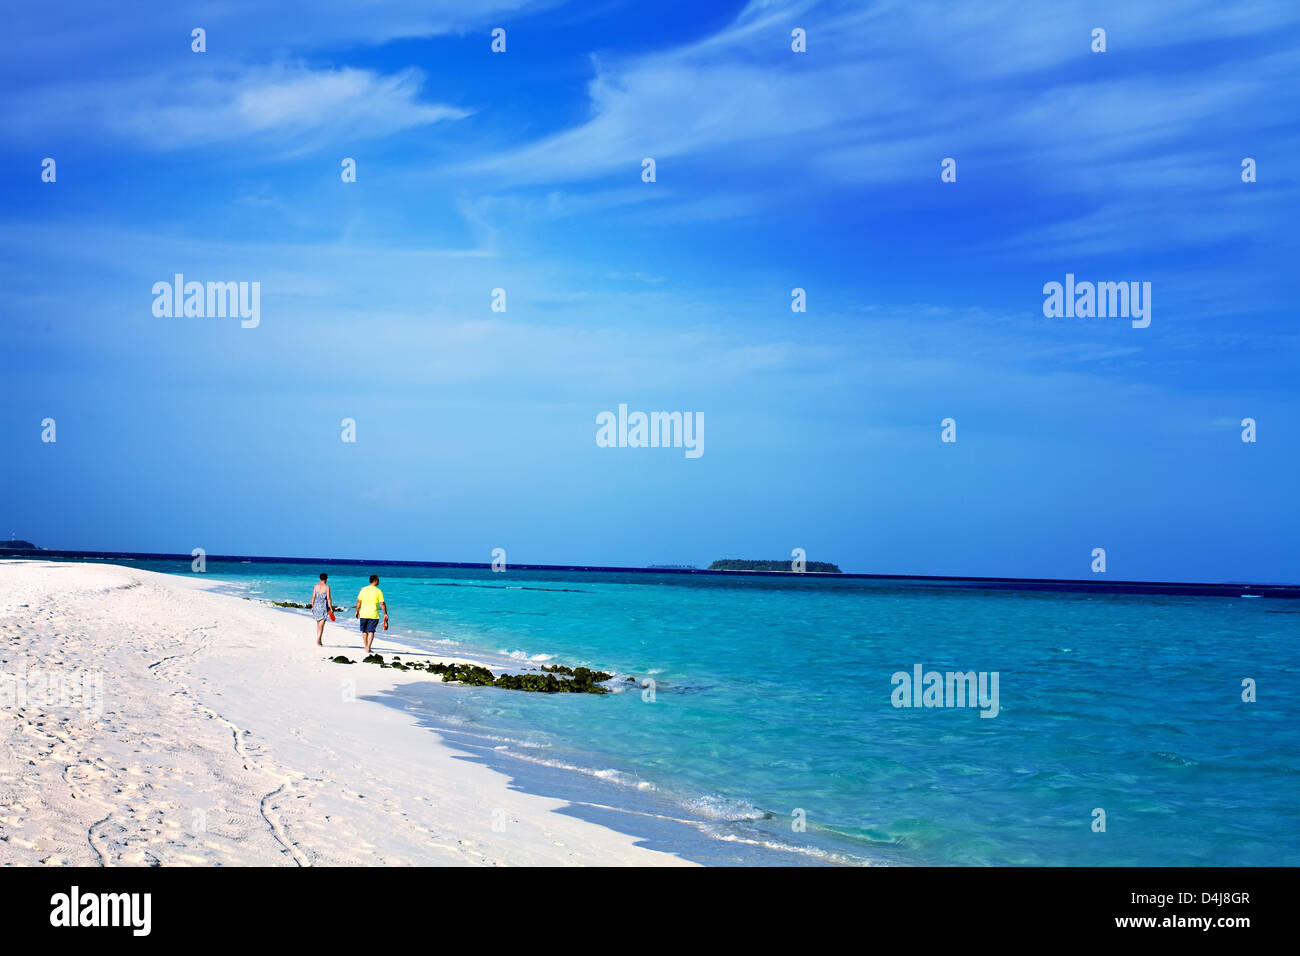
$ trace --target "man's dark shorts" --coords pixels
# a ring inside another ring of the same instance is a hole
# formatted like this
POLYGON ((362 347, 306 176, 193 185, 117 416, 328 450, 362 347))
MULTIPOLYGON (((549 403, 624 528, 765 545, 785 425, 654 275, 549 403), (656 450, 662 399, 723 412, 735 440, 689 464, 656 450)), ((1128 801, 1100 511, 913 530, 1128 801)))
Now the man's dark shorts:
POLYGON ((364 633, 375 633, 379 622, 379 618, 360 618, 360 630, 364 633))

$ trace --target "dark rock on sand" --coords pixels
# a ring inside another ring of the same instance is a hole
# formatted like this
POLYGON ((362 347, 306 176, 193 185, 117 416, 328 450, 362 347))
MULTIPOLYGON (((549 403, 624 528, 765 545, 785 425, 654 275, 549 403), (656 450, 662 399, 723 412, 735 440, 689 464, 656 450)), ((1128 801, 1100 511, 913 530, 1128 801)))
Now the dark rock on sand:
POLYGON ((496 676, 487 668, 472 664, 450 664, 439 662, 415 662, 409 665, 401 662, 399 657, 394 656, 390 664, 385 662, 381 654, 372 654, 363 659, 363 663, 377 664, 387 669, 418 670, 441 675, 443 682, 458 682, 472 686, 495 686, 504 689, 546 693, 609 693, 600 683, 613 679, 611 674, 582 667, 572 669, 559 664, 545 669, 545 674, 504 675, 496 676), (558 678, 557 674, 572 675, 568 679, 558 678))

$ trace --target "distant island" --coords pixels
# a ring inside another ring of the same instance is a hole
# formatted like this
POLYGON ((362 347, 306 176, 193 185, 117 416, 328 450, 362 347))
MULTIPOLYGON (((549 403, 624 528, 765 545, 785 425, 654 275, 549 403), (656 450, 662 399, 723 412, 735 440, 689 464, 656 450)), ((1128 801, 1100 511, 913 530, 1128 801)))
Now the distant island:
POLYGON ((37 546, 30 542, 23 540, 12 539, 8 541, 0 541, 0 548, 16 550, 40 550, 37 546))
MULTIPOLYGON (((792 562, 788 560, 761 560, 721 559, 713 562, 707 569, 713 571, 761 571, 795 573, 792 568, 792 562)), ((841 569, 833 563, 818 561, 806 561, 805 572, 842 573, 841 569)))

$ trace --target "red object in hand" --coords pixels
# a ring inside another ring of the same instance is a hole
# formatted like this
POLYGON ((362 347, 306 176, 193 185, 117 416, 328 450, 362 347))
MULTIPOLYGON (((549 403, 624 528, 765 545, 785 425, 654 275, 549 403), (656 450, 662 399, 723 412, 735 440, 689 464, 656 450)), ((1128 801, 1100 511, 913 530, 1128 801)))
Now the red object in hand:
POLYGON ((388 628, 388 619, 386 616, 383 621, 383 629, 386 631, 388 628))
POLYGON ((328 613, 328 617, 331 622, 335 622, 336 618, 334 613, 331 609, 328 613))

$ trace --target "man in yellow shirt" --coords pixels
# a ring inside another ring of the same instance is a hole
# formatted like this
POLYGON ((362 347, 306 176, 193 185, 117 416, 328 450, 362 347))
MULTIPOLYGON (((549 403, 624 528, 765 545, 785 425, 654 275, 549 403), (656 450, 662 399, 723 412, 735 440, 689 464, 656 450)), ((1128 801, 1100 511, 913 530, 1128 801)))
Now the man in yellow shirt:
POLYGON ((386 631, 388 627, 388 613, 383 593, 379 586, 379 576, 371 574, 370 583, 359 592, 356 605, 356 615, 360 620, 360 626, 367 655, 371 652, 371 646, 379 620, 379 608, 383 608, 383 626, 386 631))

